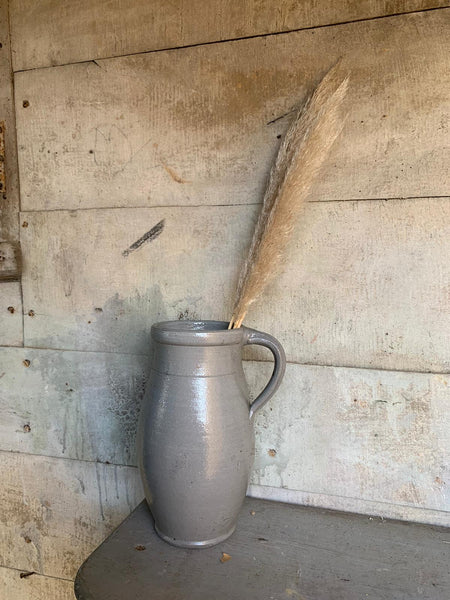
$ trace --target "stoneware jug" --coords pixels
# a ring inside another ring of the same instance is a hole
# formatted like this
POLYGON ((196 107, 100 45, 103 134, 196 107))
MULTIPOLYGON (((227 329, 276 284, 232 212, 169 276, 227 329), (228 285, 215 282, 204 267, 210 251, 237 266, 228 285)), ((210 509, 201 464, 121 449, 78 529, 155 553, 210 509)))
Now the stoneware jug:
POLYGON ((244 500, 254 456, 254 437, 252 417, 271 397, 279 386, 285 370, 285 354, 279 342, 271 336, 245 327, 229 330, 226 322, 212 321, 170 321, 156 324, 152 326, 152 364, 139 422, 138 445, 139 465, 147 501, 153 514, 157 534, 170 544, 183 547, 208 547, 223 541, 233 533, 241 506, 244 500), (251 405, 242 365, 242 347, 248 344, 258 344, 271 349, 275 360, 274 370, 269 383, 251 405))

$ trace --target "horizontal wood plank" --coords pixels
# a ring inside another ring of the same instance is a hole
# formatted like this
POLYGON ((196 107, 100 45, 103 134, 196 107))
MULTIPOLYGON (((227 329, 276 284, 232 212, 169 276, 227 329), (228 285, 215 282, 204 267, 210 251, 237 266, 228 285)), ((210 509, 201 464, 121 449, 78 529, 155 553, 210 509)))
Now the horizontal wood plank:
MULTIPOLYGON (((303 492, 297 498, 294 491, 289 500, 312 505, 316 496, 336 497, 336 502, 330 508, 342 508, 338 504, 342 497, 364 500, 369 504, 360 503, 359 510, 370 513, 370 502, 385 503, 398 506, 387 507, 384 516, 415 520, 421 520, 419 511, 414 515, 409 507, 436 510, 434 523, 450 525, 449 465, 450 461, 450 419, 446 407, 450 399, 450 376, 290 365, 280 391, 256 418, 257 451, 252 480, 253 484, 303 492)), ((247 370, 252 388, 263 379, 260 364, 249 364, 247 370)), ((261 491, 260 497, 274 497, 261 491)))
POLYGON ((10 0, 14 46, 15 70, 20 70, 119 55, 151 51, 160 49, 270 33, 347 21, 372 18, 392 14, 440 7, 448 4, 443 0, 367 0, 363 1, 351 0, 330 3, 325 0, 296 2, 292 0, 275 1, 229 0, 225 6, 220 0, 192 0, 188 3, 178 0, 168 3, 163 0, 134 0, 132 4, 120 1, 100 0, 80 0, 63 5, 55 0, 10 0))
MULTIPOLYGON (((403 370, 447 372, 450 368, 448 337, 450 322, 448 303, 449 262, 442 259, 450 253, 450 201, 446 198, 416 200, 364 202, 309 203, 297 228, 285 270, 252 309, 245 324, 273 333, 284 344, 290 362, 403 370)), ((22 230, 22 245, 26 259, 23 278, 25 310, 25 337, 27 346, 148 354, 150 326, 154 321, 179 318, 228 319, 240 263, 250 239, 257 207, 241 206, 41 212, 25 213, 21 216, 30 225, 22 230), (163 219, 166 223, 160 236, 124 257, 129 246, 163 219)))
POLYGON ((127 465, 136 465, 135 438, 138 415, 148 371, 148 357, 118 354, 88 353, 25 349, 0 348, 0 450, 127 465))
POLYGON ((74 585, 72 581, 48 577, 36 573, 23 577, 31 571, 24 571, 8 568, 0 567, 0 596, 6 600, 75 600, 74 589, 74 585))
POLYGON ((450 181, 448 136, 450 71, 449 9, 261 38, 118 58, 16 74, 16 92, 22 209, 28 210, 106 207, 253 203, 261 201, 268 173, 279 144, 292 116, 292 108, 301 103, 339 56, 351 71, 351 83, 345 107, 350 112, 340 139, 335 144, 310 195, 313 200, 366 199, 448 195, 450 181))
MULTIPOLYGON (((21 285, 19 282, 0 282, 0 346, 22 346, 23 342, 23 325, 22 308, 21 285)), ((0 376, 3 371, 0 363, 0 376)))
POLYGON ((2 510, 0 516, 2 543, 0 550, 0 564, 6 567, 18 568, 56 577, 74 579, 79 566, 95 548, 133 509, 143 498, 138 470, 133 468, 4 452, 0 452, 0 488, 2 510))
MULTIPOLYGON (((273 487, 289 493, 289 501, 342 509, 343 499, 358 499, 357 511, 445 524, 445 510, 450 517, 449 475, 446 465, 450 464, 450 423, 447 408, 450 397, 450 376, 309 366, 289 364, 284 382, 272 401, 256 418, 256 457, 252 479, 253 486, 266 486, 255 492, 263 497, 273 497, 273 487)), ((147 360, 141 356, 25 349, 0 349, 0 363, 5 374, 0 381, 0 449, 76 459, 136 465, 135 440, 137 419, 148 370, 147 360), (31 361, 25 368, 23 360, 31 361)), ((245 364, 250 387, 254 396, 269 378, 270 364, 250 362, 245 364)))

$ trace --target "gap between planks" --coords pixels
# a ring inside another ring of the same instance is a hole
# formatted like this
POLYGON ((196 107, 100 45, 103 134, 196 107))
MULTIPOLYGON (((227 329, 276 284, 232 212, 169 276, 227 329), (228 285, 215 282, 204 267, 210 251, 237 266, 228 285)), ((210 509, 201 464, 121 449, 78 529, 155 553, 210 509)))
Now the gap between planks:
POLYGON ((112 56, 98 56, 88 60, 70 62, 62 64, 21 69, 14 71, 14 73, 21 73, 35 70, 57 68, 77 64, 85 64, 94 63, 101 68, 97 61, 148 54, 159 52, 176 51, 190 48, 235 42, 246 40, 284 35, 297 32, 311 30, 343 26, 354 23, 367 22, 385 19, 396 18, 411 14, 418 14, 441 10, 448 10, 450 5, 419 10, 406 11, 373 17, 356 19, 333 23, 318 25, 289 29, 277 32, 255 34, 247 36, 237 37, 220 40, 190 44, 179 46, 166 47, 142 52, 135 52, 112 56))
MULTIPOLYGON (((299 366, 336 369, 379 371, 384 372, 401 373, 405 373, 429 375, 450 375, 450 371, 444 370, 428 370, 406 369, 399 369, 371 366, 358 366, 343 364, 323 364, 308 362, 301 362, 293 360, 287 360, 286 364, 299 366)), ((33 346, 26 345, 22 346, 0 345, 0 349, 19 349, 24 351, 31 350, 54 352, 67 352, 83 354, 94 354, 117 355, 144 357, 150 358, 151 354, 117 351, 93 350, 84 350, 69 348, 61 348, 33 346)), ((247 359, 243 358, 243 362, 266 363, 272 363, 272 359, 247 359)))
MULTIPOLYGON (((253 206, 262 205, 262 202, 219 204, 203 204, 189 205, 173 204, 128 206, 94 207, 82 207, 73 209, 65 208, 30 210, 21 211, 21 214, 25 214, 63 212, 67 212, 71 213, 76 212, 110 210, 134 210, 172 208, 206 208, 228 208, 243 206, 253 206)), ((355 198, 337 199, 315 200, 310 200, 306 203, 315 204, 337 203, 358 202, 396 202, 416 200, 450 199, 449 195, 432 195, 428 196, 414 196, 398 197, 376 198, 355 198)))
POLYGON ((57 456, 50 454, 46 454, 26 452, 14 450, 10 450, 0 449, 0 457, 2 454, 9 455, 31 457, 35 457, 54 460, 60 460, 72 462, 94 464, 99 464, 104 465, 108 467, 118 467, 137 470, 139 466, 135 465, 97 460, 88 459, 74 458, 66 456, 57 456))
MULTIPOLYGON (((34 570, 30 576, 36 575, 47 578, 52 579, 70 582, 74 582, 74 580, 72 579, 65 578, 61 577, 58 577, 35 571, 34 570)), ((0 564, 0 569, 6 569, 12 571, 14 571, 20 573, 30 573, 29 569, 26 568, 22 569, 15 567, 8 566, 0 564)))
MULTIPOLYGON (((353 496, 343 496, 335 494, 327 494, 287 488, 276 488, 259 484, 248 483, 247 496, 251 498, 256 498, 324 510, 364 515, 385 520, 405 522, 403 519, 378 514, 383 507, 394 507, 398 509, 405 508, 418 513, 435 514, 448 514, 442 510, 404 504, 397 504, 390 502, 364 499, 353 496), (348 510, 333 505, 333 501, 340 501, 353 501, 354 505, 348 510), (369 511, 361 511, 361 507, 357 508, 356 503, 367 503, 369 511), (325 506, 319 502, 314 502, 314 498, 326 498, 329 506, 325 506), (299 501, 302 496, 306 498, 299 501), (371 505, 373 510, 369 509, 371 505)), ((100 464, 113 467, 124 467, 129 469, 138 470, 138 466, 73 458, 13 451, 0 450, 0 456, 4 454, 33 457, 54 460, 60 460, 81 463, 100 464)), ((33 574, 69 581, 74 580, 47 575, 43 573, 36 572, 33 574)), ((435 525, 434 521, 423 521, 419 519, 413 522, 435 525)), ((21 569, 13 567, 3 567, 18 571, 27 571, 27 569, 21 569)))

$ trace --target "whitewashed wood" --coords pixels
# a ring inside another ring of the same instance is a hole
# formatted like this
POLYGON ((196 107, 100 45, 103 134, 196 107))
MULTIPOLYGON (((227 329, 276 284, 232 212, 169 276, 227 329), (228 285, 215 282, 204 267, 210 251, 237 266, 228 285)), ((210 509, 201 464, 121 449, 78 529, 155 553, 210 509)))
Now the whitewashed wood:
POLYGON ((450 184, 448 133, 450 72, 449 9, 297 32, 282 35, 111 59, 16 74, 16 92, 22 208, 27 210, 90 207, 219 204, 260 202, 270 165, 291 116, 280 119, 301 101, 340 56, 353 73, 346 103, 350 113, 341 138, 334 146, 310 197, 316 200, 387 198, 448 195, 450 184))
MULTIPOLYGON (((285 381, 268 407, 256 418, 257 454, 250 492, 259 497, 426 522, 445 524, 450 515, 449 475, 446 469, 450 461, 450 421, 447 408, 450 397, 450 376, 340 368, 318 367, 289 364, 285 381)), ((6 375, 0 380, 0 449, 85 460, 99 460, 131 465, 136 465, 135 445, 136 421, 147 371, 145 358, 138 356, 23 349, 0 349, 0 363, 6 375), (25 359, 31 362, 27 368, 22 364, 25 359)), ((270 367, 263 363, 246 363, 245 367, 253 396, 269 379, 270 367)))
MULTIPOLYGON (((423 508, 429 521, 431 511, 437 511, 433 522, 450 525, 449 465, 450 461, 450 420, 447 407, 450 400, 450 376, 410 373, 288 365, 284 383, 277 394, 256 418, 257 453, 251 483, 280 489, 290 490, 289 501, 341 509, 348 497, 352 506, 358 498, 359 510, 371 513, 375 508, 386 502, 384 516, 422 521, 421 511, 409 510, 423 508)), ((247 371, 249 380, 253 386, 262 379, 260 364, 248 364, 247 371)), ((266 495, 262 489, 259 497, 273 498, 270 493, 266 495)))
POLYGON ((5 450, 84 460, 136 465, 135 442, 138 415, 148 370, 148 357, 132 355, 68 352, 26 349, 0 348, 0 449, 5 450), (24 367, 24 361, 29 361, 29 367, 24 367))
POLYGON ((95 548, 131 511, 142 499, 143 495, 137 469, 133 468, 4 452, 0 452, 0 486, 1 502, 0 523, 2 538, 0 550, 0 564, 6 567, 18 568, 51 576, 73 579, 80 565, 95 548))
POLYGON ((277 1, 231 0, 225 5, 219 0, 192 0, 188 3, 178 0, 168 3, 161 0, 135 0, 131 3, 121 1, 95 0, 80 0, 63 5, 55 0, 10 0, 11 7, 15 70, 20 70, 92 59, 214 41, 369 18, 392 14, 439 7, 448 4, 443 0, 401 0, 394 3, 387 0, 348 0, 330 3, 325 0, 297 2, 290 0, 277 1))
MULTIPOLYGON (((20 282, 0 282, 0 346, 22 346, 23 342, 22 305, 20 282)), ((0 376, 3 371, 0 363, 0 376)))
POLYGON ((26 258, 23 276, 26 312, 34 310, 34 316, 25 318, 26 346, 124 352, 149 354, 150 326, 157 320, 184 318, 225 318, 231 310, 231 289, 237 277, 237 258, 250 238, 255 207, 127 209, 115 210, 36 212, 21 214, 29 225, 22 233, 22 246, 26 258), (164 218, 165 226, 160 236, 125 257, 122 252, 164 218))
POLYGON ((6 600, 75 600, 72 581, 48 577, 38 574, 34 574, 28 577, 21 578, 19 574, 27 572, 14 569, 0 567, 0 597, 6 600))
MULTIPOLYGON (((252 309, 246 324, 275 334, 285 346, 290 362, 423 371, 449 371, 450 365, 448 334, 450 327, 448 284, 450 277, 450 200, 445 198, 396 201, 309 203, 298 227, 285 272, 252 309)), ((233 291, 245 246, 249 244, 256 207, 235 207, 207 207, 38 212, 22 214, 30 225, 23 230, 22 247, 26 258, 24 274, 25 332, 26 346, 148 354, 150 324, 158 320, 182 318, 229 319, 233 291), (167 221, 162 235, 125 258, 121 252, 163 218, 167 221)))
MULTIPOLYGON (((0 50, 0 116, 1 126, 4 130, 0 135, 4 135, 4 145, 5 159, 4 168, 5 180, 0 191, 0 241, 16 242, 19 237, 19 213, 18 172, 16 150, 16 139, 12 82, 12 75, 8 18, 8 2, 0 2, 0 42, 2 46, 0 50)), ((21 287, 19 282, 10 282, 0 281, 0 345, 21 346, 23 342, 22 309, 21 287), (11 306, 14 311, 8 310, 11 306)), ((0 364, 0 377, 3 372, 0 364)))
POLYGON ((8 2, 0 2, 0 122, 4 123, 5 159, 5 185, 0 191, 0 241, 16 241, 19 236, 18 212, 19 208, 18 175, 16 148, 16 139, 11 60, 8 12, 8 2))

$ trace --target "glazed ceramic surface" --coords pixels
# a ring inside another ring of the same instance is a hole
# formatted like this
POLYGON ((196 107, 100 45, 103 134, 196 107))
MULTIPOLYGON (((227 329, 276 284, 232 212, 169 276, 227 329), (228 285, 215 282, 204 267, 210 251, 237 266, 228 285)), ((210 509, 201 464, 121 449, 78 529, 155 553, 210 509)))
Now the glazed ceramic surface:
POLYGON ((245 496, 254 455, 253 415, 276 391, 284 374, 285 358, 281 345, 272 336, 243 327, 228 331, 227 323, 214 321, 176 321, 159 323, 152 327, 152 367, 140 419, 138 442, 139 464, 147 501, 154 517, 157 533, 170 544, 186 547, 211 546, 227 538, 235 529, 237 517, 245 496), (248 390, 242 366, 242 347, 247 344, 259 344, 270 348, 275 358, 274 371, 268 384, 258 398, 250 405, 248 390))

